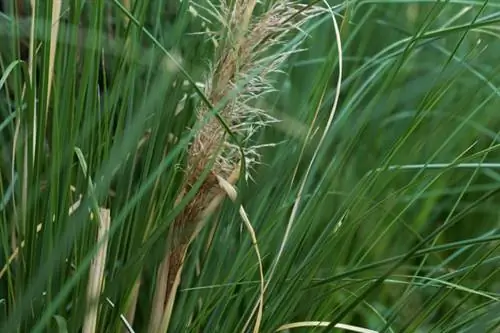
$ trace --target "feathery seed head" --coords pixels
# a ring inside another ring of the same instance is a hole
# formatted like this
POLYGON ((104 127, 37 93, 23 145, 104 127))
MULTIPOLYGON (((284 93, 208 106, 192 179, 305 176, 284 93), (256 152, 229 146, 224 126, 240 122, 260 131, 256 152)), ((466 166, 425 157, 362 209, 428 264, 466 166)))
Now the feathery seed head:
MULTIPOLYGON (((256 133, 263 127, 278 120, 269 115, 266 111, 258 108, 254 105, 256 100, 265 94, 274 91, 272 75, 278 73, 283 62, 292 54, 301 50, 295 48, 289 51, 280 53, 272 49, 284 45, 286 35, 301 28, 307 20, 323 12, 319 7, 306 7, 288 0, 280 1, 264 14, 252 20, 252 14, 256 4, 256 0, 237 0, 231 9, 225 1, 218 7, 209 2, 203 9, 226 28, 226 36, 220 36, 216 43, 219 47, 217 51, 218 57, 210 71, 205 87, 205 92, 212 104, 216 105, 229 95, 234 95, 219 113, 242 144, 248 171, 260 160, 257 147, 251 145, 251 141, 256 133)), ((225 130, 216 118, 212 117, 198 133, 189 150, 188 172, 190 179, 197 179, 199 172, 211 158, 215 158, 215 164, 212 170, 217 175, 224 176, 229 175, 242 158, 239 148, 229 141, 225 130)), ((199 120, 203 120, 210 111, 203 105, 198 111, 199 120)), ((250 174, 246 173, 245 178, 250 178, 250 174)))

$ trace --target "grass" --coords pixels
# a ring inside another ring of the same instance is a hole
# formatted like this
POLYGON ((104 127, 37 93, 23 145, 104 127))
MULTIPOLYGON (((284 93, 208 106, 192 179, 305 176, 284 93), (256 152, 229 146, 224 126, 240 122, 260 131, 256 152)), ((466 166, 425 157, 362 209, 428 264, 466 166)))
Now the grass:
POLYGON ((500 183, 498 102, 500 98, 498 72, 500 5, 493 1, 319 1, 301 4, 294 1, 82 1, 10 1, 0 1, 0 148, 0 332, 333 332, 499 332, 500 268, 499 199, 500 183))

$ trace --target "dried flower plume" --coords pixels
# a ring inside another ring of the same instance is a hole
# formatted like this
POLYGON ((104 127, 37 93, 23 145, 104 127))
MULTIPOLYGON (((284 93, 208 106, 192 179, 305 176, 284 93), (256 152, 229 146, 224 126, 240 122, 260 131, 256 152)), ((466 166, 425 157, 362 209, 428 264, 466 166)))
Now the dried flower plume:
MULTIPOLYGON (((283 63, 290 55, 299 50, 293 48, 287 51, 279 51, 285 44, 288 34, 299 31, 306 21, 324 12, 319 7, 307 7, 287 0, 279 1, 265 13, 258 17, 252 19, 252 14, 256 5, 256 0, 235 0, 231 8, 224 0, 218 8, 213 3, 194 4, 190 12, 203 18, 204 22, 211 20, 224 28, 224 32, 216 33, 207 28, 207 34, 212 38, 216 47, 216 58, 205 82, 205 92, 213 106, 229 99, 219 111, 219 115, 242 144, 247 172, 244 177, 250 177, 249 171, 259 160, 258 146, 252 146, 253 137, 264 126, 277 120, 256 106, 256 101, 265 94, 273 91, 272 76, 279 71, 283 63), (208 15, 201 16, 200 12, 206 12, 208 15)), ((185 173, 185 185, 178 200, 198 181, 208 166, 213 162, 209 173, 196 194, 173 223, 169 234, 168 247, 165 258, 158 271, 156 291, 150 325, 150 332, 166 331, 170 317, 177 288, 180 282, 180 275, 188 247, 202 226, 202 218, 214 208, 213 202, 224 194, 219 185, 218 179, 223 178, 234 184, 239 176, 238 171, 242 161, 241 150, 230 138, 224 127, 217 118, 210 115, 212 111, 205 104, 198 108, 198 120, 206 122, 196 135, 188 151, 188 158, 185 173)))

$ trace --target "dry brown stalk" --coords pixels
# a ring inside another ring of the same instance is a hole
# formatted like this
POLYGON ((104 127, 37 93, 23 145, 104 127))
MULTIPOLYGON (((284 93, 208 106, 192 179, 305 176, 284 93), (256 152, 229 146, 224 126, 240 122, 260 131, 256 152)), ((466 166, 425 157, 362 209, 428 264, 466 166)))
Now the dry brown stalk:
MULTIPOLYGON (((156 281, 156 291, 153 303, 153 310, 150 323, 149 332, 162 332, 166 330, 172 311, 176 293, 180 282, 180 277, 187 252, 189 246, 201 229, 205 220, 206 215, 215 210, 222 201, 223 193, 217 186, 217 178, 211 173, 203 183, 198 192, 192 200, 174 221, 169 231, 166 254, 164 259, 159 268, 156 281)), ((235 170, 228 181, 235 184, 239 176, 239 168, 235 170)), ((182 199, 182 195, 180 195, 178 202, 182 199)))

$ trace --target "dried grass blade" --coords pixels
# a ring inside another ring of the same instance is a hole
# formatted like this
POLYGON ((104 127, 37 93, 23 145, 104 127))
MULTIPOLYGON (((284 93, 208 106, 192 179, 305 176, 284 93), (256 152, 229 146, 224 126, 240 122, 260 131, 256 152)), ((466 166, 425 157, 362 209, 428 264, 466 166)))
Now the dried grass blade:
POLYGON ((98 315, 99 304, 98 302, 102 291, 106 261, 106 257, 108 244, 108 237, 107 237, 110 227, 110 212, 108 209, 100 208, 98 220, 99 222, 98 229, 97 242, 100 246, 96 256, 91 265, 89 275, 90 280, 88 284, 87 293, 87 310, 82 331, 84 333, 95 333, 96 331, 98 315))

